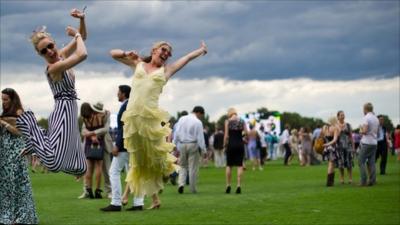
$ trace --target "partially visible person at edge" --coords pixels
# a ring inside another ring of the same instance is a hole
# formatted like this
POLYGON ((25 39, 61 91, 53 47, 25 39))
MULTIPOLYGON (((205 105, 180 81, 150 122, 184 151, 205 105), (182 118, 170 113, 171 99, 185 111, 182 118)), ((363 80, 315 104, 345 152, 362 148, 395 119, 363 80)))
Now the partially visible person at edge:
POLYGON ((91 104, 84 102, 81 106, 81 116, 83 120, 82 128, 81 132, 83 137, 84 137, 83 142, 84 149, 88 166, 88 169, 85 175, 85 194, 87 194, 89 198, 102 198, 101 191, 101 176, 104 175, 104 185, 107 190, 106 194, 108 195, 111 191, 108 169, 110 168, 110 155, 112 148, 112 140, 109 133, 110 125, 110 111, 104 109, 102 103, 98 102, 95 104, 91 104), (92 179, 95 171, 96 188, 93 196, 92 179), (90 154, 92 150, 101 152, 101 154, 90 154))
POLYGON ((378 139, 377 137, 378 142, 377 144, 376 161, 380 158, 381 158, 380 163, 380 175, 385 175, 386 173, 386 167, 390 142, 390 135, 387 129, 384 125, 384 116, 382 115, 378 115, 379 122, 378 139))
POLYGON ((237 167, 237 181, 236 194, 242 194, 241 184, 243 171, 244 151, 244 142, 243 133, 247 139, 248 132, 247 127, 244 121, 239 117, 237 112, 235 108, 230 108, 227 114, 228 118, 225 122, 224 140, 224 144, 226 151, 227 163, 225 176, 226 178, 226 188, 225 193, 229 194, 231 191, 232 167, 237 167))
POLYGON ((16 126, 27 139, 28 148, 35 152, 43 165, 47 167, 49 171, 56 172, 60 171, 80 177, 85 174, 87 167, 85 156, 82 150, 81 139, 78 124, 78 117, 77 94, 75 88, 75 76, 72 69, 87 58, 87 53, 84 41, 86 37, 85 14, 74 8, 71 12, 71 16, 80 19, 80 26, 79 31, 71 26, 66 27, 66 34, 72 38, 71 42, 61 49, 57 48, 55 40, 43 28, 34 32, 31 37, 31 41, 35 49, 36 53, 46 61, 46 68, 45 73, 55 101, 55 106, 48 119, 48 128, 47 133, 38 126, 37 121, 32 111, 24 111, 17 119, 16 126))
POLYGON ((363 105, 364 118, 360 128, 360 133, 362 136, 360 143, 359 159, 360 177, 360 186, 372 186, 376 184, 376 175, 375 160, 377 148, 377 139, 379 127, 379 121, 373 112, 373 106, 370 102, 363 105), (368 170, 368 176, 366 175, 368 170))
POLYGON ((338 145, 337 143, 339 138, 340 130, 339 126, 338 125, 337 117, 331 117, 328 121, 329 124, 325 128, 322 132, 324 132, 323 135, 325 139, 324 149, 323 153, 328 162, 327 181, 326 185, 329 187, 334 185, 335 169, 338 165, 338 157, 339 159, 338 150, 338 145))
POLYGON ((397 161, 400 161, 400 124, 398 124, 395 129, 394 133, 393 138, 395 153, 397 154, 397 161))
POLYGON ((15 90, 11 88, 6 88, 2 90, 2 112, 0 118, 0 205, 0 224, 4 224, 8 225, 15 224, 38 224, 38 220, 36 212, 34 200, 32 194, 32 188, 27 166, 26 158, 19 154, 27 147, 22 136, 20 136, 20 132, 15 126, 16 119, 23 111, 22 105, 19 96, 15 90))
POLYGON ((171 64, 167 64, 167 60, 172 56, 172 45, 164 41, 160 41, 153 45, 151 51, 151 56, 142 58, 134 51, 125 51, 118 49, 111 50, 111 54, 113 58, 132 68, 134 72, 132 83, 132 97, 128 100, 127 110, 123 113, 122 118, 124 125, 124 144, 130 155, 130 168, 126 180, 135 196, 152 196, 152 203, 149 209, 156 209, 160 208, 161 204, 159 197, 159 193, 163 188, 163 178, 168 176, 179 168, 175 164, 176 158, 170 153, 175 146, 171 143, 166 142, 166 138, 170 133, 170 129, 168 124, 169 114, 158 107, 158 100, 164 86, 171 77, 188 63, 194 59, 207 53, 207 46, 203 41, 200 47, 177 60, 171 64))

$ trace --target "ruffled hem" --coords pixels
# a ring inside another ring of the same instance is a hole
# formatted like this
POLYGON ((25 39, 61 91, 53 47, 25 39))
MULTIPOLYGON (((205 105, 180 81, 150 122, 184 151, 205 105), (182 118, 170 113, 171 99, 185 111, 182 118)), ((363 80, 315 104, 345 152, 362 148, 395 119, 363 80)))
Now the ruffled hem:
POLYGON ((170 152, 174 149, 174 144, 166 142, 166 137, 170 134, 171 130, 167 122, 169 118, 169 114, 163 110, 157 109, 152 109, 148 107, 144 107, 125 111, 121 119, 124 123, 124 146, 130 154, 130 169, 127 175, 126 180, 131 190, 136 195, 151 195, 160 191, 163 187, 163 177, 168 176, 179 169, 175 163, 177 159, 170 152), (164 122, 164 126, 160 125, 164 122))

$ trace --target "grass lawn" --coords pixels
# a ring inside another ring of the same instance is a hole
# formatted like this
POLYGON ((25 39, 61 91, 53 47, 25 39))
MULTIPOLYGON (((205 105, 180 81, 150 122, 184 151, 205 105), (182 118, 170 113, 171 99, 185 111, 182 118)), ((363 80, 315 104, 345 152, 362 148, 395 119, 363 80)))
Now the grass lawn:
MULTIPOLYGON (((80 200, 76 197, 82 193, 82 183, 74 181, 74 177, 59 173, 41 174, 37 173, 31 174, 34 196, 40 224, 45 225, 55 225, 80 224, 84 225, 99 224, 109 225, 136 224, 260 224, 347 224, 351 225, 362 224, 400 224, 400 163, 395 161, 395 156, 389 156, 386 176, 377 175, 377 185, 372 187, 358 187, 359 175, 358 165, 354 170, 354 181, 352 185, 338 183, 338 171, 336 171, 335 187, 325 188, 326 176, 326 164, 308 167, 300 167, 294 162, 290 167, 284 167, 281 160, 268 163, 263 171, 255 171, 247 170, 244 174, 241 195, 235 194, 235 182, 232 186, 233 194, 224 194, 225 186, 224 169, 218 169, 213 167, 201 168, 197 194, 187 193, 188 187, 183 195, 177 194, 177 187, 167 184, 161 196, 162 204, 160 210, 146 210, 139 212, 131 212, 127 211, 108 213, 101 212, 99 208, 107 206, 111 202, 107 199, 93 200, 86 199, 80 200)), ((144 202, 147 208, 150 204, 150 197, 144 202)))

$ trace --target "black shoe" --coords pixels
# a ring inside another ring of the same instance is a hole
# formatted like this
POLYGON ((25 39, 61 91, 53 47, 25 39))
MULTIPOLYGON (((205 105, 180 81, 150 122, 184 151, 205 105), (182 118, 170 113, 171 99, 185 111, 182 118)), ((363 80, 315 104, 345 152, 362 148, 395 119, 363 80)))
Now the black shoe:
POLYGON ((94 195, 93 194, 92 188, 86 188, 86 192, 88 193, 90 199, 94 199, 94 195))
POLYGON ((99 210, 106 212, 121 211, 121 206, 117 206, 113 205, 110 204, 110 205, 104 208, 102 208, 99 210))
POLYGON ((95 192, 95 196, 93 196, 97 199, 102 199, 102 195, 101 194, 102 190, 100 189, 96 189, 95 192))
POLYGON ((143 210, 143 206, 133 206, 127 209, 125 210, 130 211, 142 211, 143 210))
POLYGON ((178 193, 182 194, 184 191, 184 187, 182 186, 181 185, 178 189, 178 193))
POLYGON ((240 194, 241 192, 241 187, 237 187, 236 192, 236 194, 240 194))
POLYGON ((225 193, 229 194, 231 191, 231 187, 229 186, 227 186, 225 193))

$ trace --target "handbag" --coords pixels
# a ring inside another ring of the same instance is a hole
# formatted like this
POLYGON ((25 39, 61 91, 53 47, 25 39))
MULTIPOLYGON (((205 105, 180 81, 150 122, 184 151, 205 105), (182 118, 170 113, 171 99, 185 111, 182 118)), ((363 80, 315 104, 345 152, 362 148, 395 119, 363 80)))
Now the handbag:
POLYGON ((87 142, 85 146, 85 154, 87 159, 96 160, 103 160, 104 154, 104 145, 102 145, 99 143, 92 143, 92 142, 87 140, 87 142))
POLYGON ((322 155, 323 154, 325 141, 323 137, 321 136, 317 138, 316 137, 314 144, 314 146, 313 147, 315 152, 322 155))

